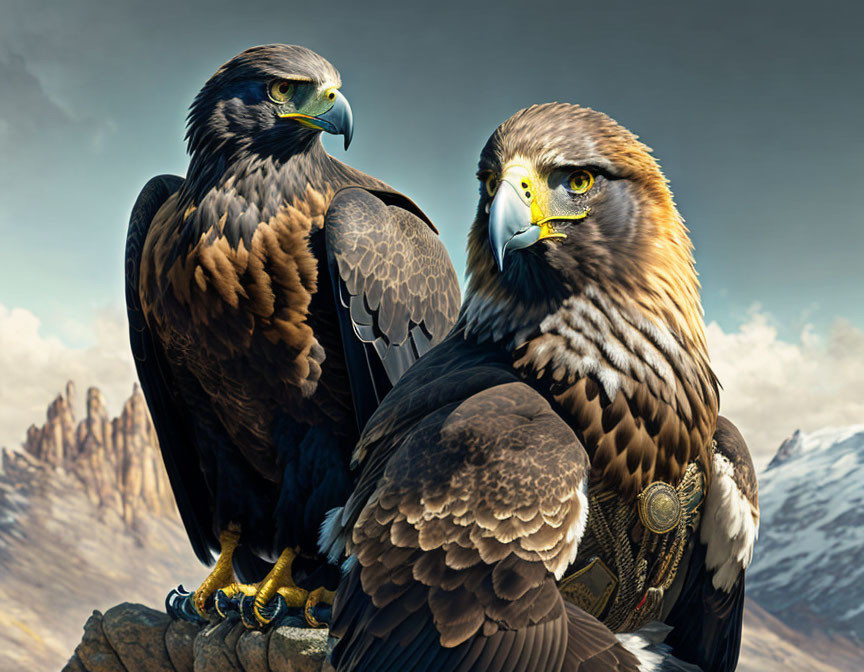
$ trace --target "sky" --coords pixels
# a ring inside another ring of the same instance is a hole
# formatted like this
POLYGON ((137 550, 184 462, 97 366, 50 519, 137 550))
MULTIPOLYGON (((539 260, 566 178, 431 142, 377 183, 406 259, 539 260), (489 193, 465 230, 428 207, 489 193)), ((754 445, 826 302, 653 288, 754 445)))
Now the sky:
MULTIPOLYGON (((864 377, 852 379, 859 352, 864 357, 864 210, 861 204, 864 179, 864 6, 851 2, 761 2, 437 2, 431 3, 331 2, 141 2, 0 0, 0 343, 12 343, 0 357, 0 445, 22 432, 15 424, 45 412, 45 395, 60 389, 70 360, 104 386, 131 385, 132 376, 123 340, 123 246, 129 211, 141 186, 154 174, 185 172, 184 124, 187 107, 200 86, 224 61, 251 45, 275 42, 302 44, 321 53, 339 69, 355 116, 354 142, 346 154, 338 137, 324 140, 333 155, 388 182, 413 198, 436 223, 460 274, 464 269, 466 233, 476 208, 476 157, 493 128, 523 106, 554 100, 576 102, 608 113, 654 147, 694 239, 709 332, 717 346, 716 367, 725 374, 724 408, 752 414, 763 384, 777 385, 780 402, 789 397, 794 383, 820 392, 806 409, 787 416, 777 409, 759 450, 767 451, 797 426, 864 421, 864 377), (758 366, 773 357, 782 376, 766 381, 758 366)), ((753 434, 765 433, 765 418, 752 417, 753 434)))

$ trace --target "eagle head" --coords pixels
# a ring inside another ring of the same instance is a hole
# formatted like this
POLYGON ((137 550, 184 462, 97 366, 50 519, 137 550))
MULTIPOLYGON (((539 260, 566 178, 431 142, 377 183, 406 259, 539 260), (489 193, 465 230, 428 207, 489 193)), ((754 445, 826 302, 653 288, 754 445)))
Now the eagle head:
POLYGON ((347 100, 339 90, 341 80, 338 71, 323 57, 301 46, 273 44, 248 49, 224 64, 207 82, 196 97, 190 109, 187 131, 188 148, 193 157, 206 154, 209 160, 234 160, 247 151, 262 156, 286 157, 304 150, 321 131, 343 135, 346 150, 351 140, 353 127, 352 112, 347 100))
POLYGON ((483 148, 479 163, 480 197, 477 215, 469 235, 468 252, 469 285, 464 312, 468 328, 498 339, 535 326, 569 297, 593 287, 638 307, 649 319, 664 319, 674 331, 704 346, 704 327, 690 240, 661 169, 649 150, 635 135, 604 114, 573 104, 551 103, 522 109, 496 129, 483 148))

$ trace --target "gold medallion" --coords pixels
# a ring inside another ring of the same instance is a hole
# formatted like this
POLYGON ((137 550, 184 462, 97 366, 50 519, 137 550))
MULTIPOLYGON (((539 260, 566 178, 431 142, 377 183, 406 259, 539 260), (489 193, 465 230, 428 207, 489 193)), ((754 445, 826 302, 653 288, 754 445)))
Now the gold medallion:
POLYGON ((657 534, 664 534, 676 528, 680 521, 682 514, 682 507, 676 490, 669 484, 659 481, 655 481, 646 486, 638 497, 637 505, 639 517, 644 527, 657 534))

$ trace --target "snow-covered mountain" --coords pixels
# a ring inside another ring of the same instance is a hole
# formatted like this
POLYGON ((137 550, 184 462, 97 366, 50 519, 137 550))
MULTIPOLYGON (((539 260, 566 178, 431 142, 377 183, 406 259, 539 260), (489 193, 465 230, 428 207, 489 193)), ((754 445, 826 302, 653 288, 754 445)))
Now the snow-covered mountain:
POLYGON ((786 440, 759 479, 761 516, 760 534, 752 565, 747 575, 748 594, 767 610, 794 628, 838 635, 864 644, 864 424, 842 428, 829 428, 810 433, 796 432, 786 440))

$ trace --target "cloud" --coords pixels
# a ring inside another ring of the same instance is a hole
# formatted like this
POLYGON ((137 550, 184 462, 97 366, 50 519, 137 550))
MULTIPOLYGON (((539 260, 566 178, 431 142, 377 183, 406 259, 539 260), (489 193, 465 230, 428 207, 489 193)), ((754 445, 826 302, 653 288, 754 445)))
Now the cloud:
POLYGON ((44 337, 40 332, 40 319, 30 311, 19 308, 10 309, 0 303, 0 446, 19 447, 30 424, 43 422, 47 405, 64 387, 67 380, 75 380, 80 396, 88 386, 97 385, 105 394, 111 411, 116 412, 130 393, 135 374, 127 337, 125 318, 119 310, 104 310, 98 313, 91 324, 82 326, 82 332, 87 334, 92 345, 84 348, 71 348, 55 337, 44 337))
POLYGON ((47 95, 38 79, 30 72, 23 57, 14 53, 10 53, 5 56, 0 55, 0 85, 6 94, 0 100, 0 118, 14 130, 17 137, 28 139, 41 133, 53 124, 68 124, 73 123, 67 112, 47 95))
POLYGON ((32 158, 38 166, 43 167, 47 163, 38 148, 62 148, 62 153, 86 151, 98 154, 106 139, 116 132, 116 124, 109 119, 98 121, 94 119, 73 114, 48 93, 40 80, 31 70, 26 59, 17 52, 0 53, 0 89, 5 93, 0 99, 0 147, 7 159, 13 156, 18 161, 32 158))
MULTIPOLYGON (((746 438, 759 468, 767 463, 782 441, 798 428, 809 431, 828 426, 864 423, 864 332, 841 320, 836 322, 825 338, 816 335, 812 327, 806 327, 795 342, 781 340, 770 316, 755 307, 749 320, 736 330, 727 332, 714 322, 706 327, 713 364, 723 386, 721 393, 721 412, 735 422, 746 438)), ((63 389, 67 380, 75 380, 80 396, 88 386, 95 385, 103 390, 113 413, 127 397, 136 378, 128 344, 125 317, 119 309, 99 311, 92 323, 66 324, 63 332, 91 345, 80 348, 70 347, 58 338, 42 336, 40 318, 24 308, 9 309, 0 303, 0 445, 18 446, 31 422, 42 423, 47 404, 63 389)))
POLYGON ((736 331, 726 333, 716 322, 708 325, 707 332, 712 362, 723 387, 721 394, 721 412, 737 425, 748 442, 758 467, 765 466, 782 441, 796 429, 809 431, 828 426, 840 426, 864 422, 864 332, 843 320, 837 320, 825 338, 817 336, 812 326, 805 326, 796 342, 781 341, 769 315, 757 307, 752 310, 750 319, 736 331))

